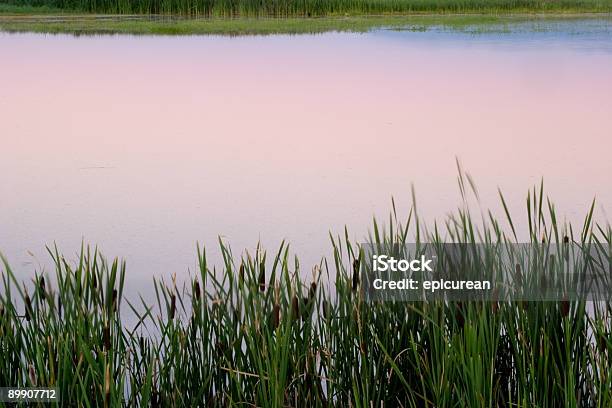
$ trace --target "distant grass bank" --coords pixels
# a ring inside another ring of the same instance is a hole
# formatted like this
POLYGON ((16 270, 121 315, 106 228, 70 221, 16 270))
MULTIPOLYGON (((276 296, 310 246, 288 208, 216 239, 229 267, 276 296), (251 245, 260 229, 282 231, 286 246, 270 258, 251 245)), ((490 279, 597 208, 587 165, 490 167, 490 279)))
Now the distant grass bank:
POLYGON ((474 32, 497 31, 510 32, 519 23, 532 22, 565 21, 590 17, 597 18, 610 18, 607 14, 566 13, 522 14, 509 15, 505 14, 421 14, 405 15, 335 16, 311 18, 296 17, 282 18, 261 18, 249 17, 233 18, 211 17, 190 18, 175 16, 102 15, 77 13, 65 13, 59 14, 43 9, 39 12, 3 13, 0 6, 0 31, 9 32, 31 32, 57 34, 64 33, 79 35, 123 34, 146 35, 255 35, 320 33, 332 31, 343 32, 365 32, 380 28, 399 30, 423 31, 439 27, 455 30, 474 32))
POLYGON ((7 6, 30 7, 46 7, 50 9, 70 10, 91 13, 120 14, 164 14, 215 17, 308 17, 351 14, 358 15, 409 13, 491 13, 524 12, 604 12, 612 10, 612 0, 2 0, 7 6))
POLYGON ((422 30, 432 26, 449 26, 453 28, 460 28, 478 24, 502 24, 536 16, 540 17, 584 15, 589 14, 608 14, 612 12, 612 0, 323 0, 98 0, 0 0, 0 31, 87 34, 145 34, 168 35, 213 34, 227 35, 319 33, 329 31, 342 31, 363 32, 382 27, 394 29, 422 30))

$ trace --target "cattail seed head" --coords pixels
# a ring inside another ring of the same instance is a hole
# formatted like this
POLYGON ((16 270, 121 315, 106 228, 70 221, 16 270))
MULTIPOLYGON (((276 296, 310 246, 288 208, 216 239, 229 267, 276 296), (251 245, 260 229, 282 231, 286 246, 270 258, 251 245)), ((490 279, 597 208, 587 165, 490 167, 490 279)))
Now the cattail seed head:
POLYGON ((115 311, 117 310, 118 292, 116 289, 113 289, 112 294, 112 310, 115 311))
POLYGON ((158 392, 156 387, 154 385, 151 396, 151 407, 153 408, 157 408, 161 406, 160 403, 159 393, 158 392))
POLYGON ((597 334, 597 342, 599 350, 602 353, 606 351, 607 349, 607 343, 608 345, 607 338, 608 336, 600 332, 600 333, 597 334))
POLYGON ((315 265, 312 270, 312 282, 311 287, 313 284, 316 290, 317 281, 318 283, 320 273, 320 269, 319 265, 315 265))
POLYGON ((570 304, 566 297, 564 297, 564 298, 560 303, 560 311, 563 318, 564 316, 564 318, 568 316, 570 309, 570 304))
POLYGON ((95 273, 92 273, 92 286, 95 290, 97 287, 97 278, 95 273))
POLYGON ((262 293, 263 292, 265 291, 266 281, 265 272, 265 268, 263 262, 262 262, 260 267, 260 271, 258 280, 259 284, 259 289, 262 293))
POLYGON ((41 276, 39 280, 39 295, 41 299, 45 300, 46 298, 46 294, 45 281, 44 276, 41 276))
POLYGON ((31 320, 32 311, 32 307, 31 300, 29 296, 26 291, 24 302, 25 300, 25 317, 28 322, 32 321, 31 320))
POLYGON ((566 234, 566 236, 564 236, 563 241, 564 244, 569 244, 569 238, 566 234))
POLYGON ((322 303, 322 309, 324 317, 327 319, 329 315, 329 307, 328 302, 325 298, 322 303))
POLYGON ((141 352, 141 354, 144 353, 144 338, 145 337, 141 336, 139 338, 139 345, 141 352))
POLYGON ((105 325, 103 329, 103 337, 102 335, 103 340, 103 344, 104 350, 110 350, 111 344, 110 327, 109 329, 108 325, 105 325))
POLYGON ((174 319, 176 310, 176 295, 173 293, 172 292, 170 299, 170 308, 169 315, 170 319, 174 319))
POLYGON ((307 319, 310 313, 311 305, 308 297, 303 297, 302 300, 304 307, 301 311, 301 317, 303 322, 305 322, 307 319))
POLYGON ((271 325, 272 323, 272 328, 275 329, 279 326, 280 320, 280 305, 278 304, 274 304, 272 312, 272 320, 271 325))
POLYGON ((456 311, 455 315, 455 319, 460 329, 463 329, 465 323, 465 319, 464 315, 463 306, 462 302, 458 302, 456 311))
POLYGON ((299 302, 297 296, 294 295, 292 298, 292 303, 291 307, 292 313, 292 319, 295 320, 299 317, 299 302))
POLYGON ((315 298, 317 285, 316 282, 312 282, 310 286, 309 293, 309 299, 311 299, 311 300, 315 298))
POLYGON ((194 290, 193 288, 194 293, 194 297, 196 301, 199 301, 201 297, 200 285, 198 280, 196 278, 194 285, 194 290))
POLYGON ((356 291, 358 287, 359 283, 359 278, 360 262, 359 258, 358 258, 353 261, 353 268, 352 287, 353 291, 356 291))
POLYGON ((272 313, 272 325, 273 329, 275 329, 279 326, 280 320, 280 287, 278 283, 276 283, 274 287, 274 303, 272 313))

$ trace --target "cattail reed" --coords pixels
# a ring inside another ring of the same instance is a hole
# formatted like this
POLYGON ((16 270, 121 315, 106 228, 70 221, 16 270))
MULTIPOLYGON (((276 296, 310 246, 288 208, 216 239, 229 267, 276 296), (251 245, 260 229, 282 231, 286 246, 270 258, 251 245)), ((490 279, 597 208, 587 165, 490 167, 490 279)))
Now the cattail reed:
POLYGON ((353 267, 352 286, 352 290, 355 291, 357 290, 359 283, 360 262, 359 258, 358 258, 353 261, 353 267))
POLYGON ((308 318, 310 314, 312 307, 309 297, 303 297, 302 299, 302 303, 304 306, 301 310, 301 317, 303 322, 305 322, 308 318))
POLYGON ((312 282, 310 286, 309 293, 309 300, 311 300, 315 299, 316 294, 316 290, 317 286, 316 282, 312 282))
POLYGON ((157 408, 161 407, 161 405, 159 393, 154 383, 152 386, 153 389, 151 395, 151 407, 153 408, 157 408))
POLYGON ((260 265, 260 271, 258 280, 259 284, 259 290, 262 292, 266 291, 265 290, 266 285, 265 266, 264 262, 262 261, 260 265))
POLYGON ((103 340, 103 344, 104 350, 110 350, 111 346, 111 342, 110 329, 108 325, 103 326, 103 337, 102 335, 103 340))
POLYGON ((455 320, 457 324, 460 329, 463 329, 465 322, 464 310, 464 306, 462 302, 457 302, 456 307, 455 320))
MULTIPOLYGON (((487 405, 508 407, 517 398, 542 407, 562 406, 577 387, 583 390, 582 398, 573 405, 586 406, 593 400, 603 407, 612 407, 612 396, 607 397, 609 360, 612 342, 609 338, 611 306, 603 305, 592 313, 571 297, 548 302, 513 301, 501 285, 492 292, 491 304, 447 301, 406 303, 377 301, 367 304, 361 294, 360 270, 367 267, 363 252, 352 258, 348 241, 334 244, 335 282, 320 279, 318 267, 313 269, 313 279, 300 280, 299 262, 288 263, 285 250, 271 263, 280 274, 265 273, 261 255, 249 259, 238 268, 234 260, 227 258, 221 274, 206 275, 211 269, 201 261, 199 275, 188 277, 180 287, 155 280, 157 304, 128 303, 138 317, 138 326, 124 325, 120 313, 110 314, 111 304, 119 310, 124 275, 112 280, 107 264, 79 266, 87 275, 76 273, 61 260, 58 266, 58 300, 46 274, 44 282, 37 276, 14 297, 7 289, 0 289, 0 349, 0 378, 40 386, 57 386, 63 399, 73 401, 75 406, 113 406, 126 397, 125 404, 159 407, 185 405, 187 400, 198 406, 250 405, 345 406, 352 399, 370 405, 396 406, 398 401, 408 401, 411 406, 441 406, 474 392, 474 385, 485 384, 487 405), (184 307, 179 289, 191 296, 193 313, 183 319, 184 307), (90 299, 76 296, 84 288, 105 306, 92 308, 90 299), (448 394, 437 398, 439 385, 452 384, 448 394), (412 372, 405 387, 397 369, 412 372), (43 289, 50 308, 40 303, 43 282, 49 285, 43 289), (326 291, 335 283, 336 291, 326 291)), ((499 266, 514 275, 513 286, 539 283, 541 274, 550 272, 547 258, 498 258, 499 244, 480 243, 487 258, 505 263, 499 266)), ((380 247, 390 248, 398 239, 379 233, 380 247)), ((0 284, 17 280, 3 268, 0 284)), ((537 227, 531 232, 537 242, 542 230, 537 227)), ((610 238, 597 236, 599 241, 609 243, 610 238)), ((481 231, 474 236, 494 236, 481 231)), ((558 254, 557 267, 564 262, 558 254)))
POLYGON ((292 298, 291 306, 292 314, 292 319, 294 320, 298 319, 298 318, 300 314, 299 306, 299 302, 297 296, 294 295, 292 298))
POLYGON ((241 262, 239 269, 239 283, 242 285, 244 282, 244 278, 245 270, 244 263, 241 262))
POLYGON ((272 328, 275 329, 279 326, 280 320, 280 305, 275 303, 273 307, 272 320, 272 328))
POLYGON ((193 293, 195 301, 199 302, 201 298, 201 291, 199 281, 196 279, 194 283, 193 293))
POLYGON ((24 302, 25 302, 25 317, 26 321, 30 322, 31 321, 32 311, 32 305, 31 300, 26 290, 24 302))
POLYGON ((278 284, 279 283, 277 283, 274 288, 274 302, 272 314, 272 328, 275 329, 279 326, 280 320, 280 288, 278 284))
POLYGON ((566 295, 560 303, 560 308, 561 316, 564 318, 568 316, 570 309, 570 303, 566 295))
POLYGON ((39 293, 40 299, 45 300, 46 298, 46 294, 45 281, 44 276, 41 276, 39 280, 39 293))
POLYGON ((597 332, 597 342, 598 348, 601 353, 603 353, 607 350, 608 344, 608 335, 605 334, 600 332, 597 332))
POLYGON ((176 296, 173 292, 170 297, 170 306, 169 317, 171 320, 174 319, 176 310, 176 296))
POLYGON ((312 282, 310 286, 309 293, 309 297, 311 301, 315 298, 317 286, 317 283, 319 279, 320 270, 318 265, 315 265, 315 266, 312 271, 312 282))

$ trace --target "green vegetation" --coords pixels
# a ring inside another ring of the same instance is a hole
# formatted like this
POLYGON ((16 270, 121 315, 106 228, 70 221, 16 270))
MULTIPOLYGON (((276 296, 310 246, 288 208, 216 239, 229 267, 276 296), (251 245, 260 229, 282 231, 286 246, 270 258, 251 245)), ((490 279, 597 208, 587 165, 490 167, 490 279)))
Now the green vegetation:
MULTIPOLYGON (((205 250, 198 250, 199 273, 186 284, 154 279, 156 304, 124 297, 125 264, 116 260, 108 262, 96 251, 82 250, 79 261, 73 266, 55 249, 49 251, 55 262, 55 284, 49 275, 39 274, 29 285, 19 282, 4 259, 0 304, 0 386, 54 386, 60 388, 61 406, 317 406, 494 407, 612 407, 612 376, 611 305, 602 305, 587 313, 585 302, 490 302, 446 303, 364 302, 357 271, 363 262, 363 252, 345 236, 332 238, 334 258, 314 267, 312 279, 301 280, 299 261, 290 258, 286 244, 270 259, 262 249, 238 258, 221 242, 224 265, 216 269, 209 265, 205 250)), ((479 222, 465 205, 446 221, 446 231, 425 232, 414 206, 405 222, 400 222, 394 209, 386 229, 375 223, 368 241, 385 249, 407 242, 409 230, 419 242, 455 241, 472 245, 483 241, 494 254, 497 243, 517 241, 513 234, 504 235, 502 224, 514 231, 515 222, 509 217, 499 222, 488 213, 479 222)), ((594 223, 592 206, 580 231, 558 224, 553 204, 545 199, 542 186, 530 192, 526 201, 531 242, 560 242, 565 236, 577 243, 597 242, 610 249, 612 232, 594 223)), ((470 193, 468 176, 460 175, 459 183, 464 199, 470 193)))
POLYGON ((488 22, 493 23, 500 22, 500 18, 475 16, 451 16, 445 17, 423 16, 355 17, 305 18, 292 18, 282 19, 268 18, 254 19, 250 18, 230 19, 217 18, 213 19, 128 19, 120 17, 109 17, 105 18, 76 15, 74 16, 52 17, 48 18, 44 16, 32 17, 26 16, 0 17, 0 31, 17 32, 66 33, 81 34, 111 34, 115 33, 153 35, 181 35, 204 34, 239 35, 255 34, 262 35, 284 33, 293 34, 335 31, 365 32, 374 28, 383 27, 394 29, 402 29, 423 30, 431 26, 441 24, 455 28, 466 27, 470 24, 488 22))
MULTIPOLYGON (((191 35, 202 34, 225 35, 258 35, 319 33, 331 31, 346 32, 365 32, 379 28, 420 31, 441 28, 457 31, 474 32, 510 32, 525 29, 546 30, 546 24, 550 23, 589 18, 584 15, 501 16, 491 15, 428 15, 396 16, 363 16, 304 18, 194 18, 126 16, 106 16, 75 14, 55 15, 44 15, 44 11, 33 15, 28 11, 20 14, 4 15, 0 14, 0 31, 13 32, 66 33, 80 35, 121 34, 156 35, 191 35), (532 24, 533 27, 522 27, 522 24, 532 24)), ((594 17, 601 20, 609 17, 599 16, 594 17)))
POLYGON ((268 16, 283 17, 307 17, 350 14, 422 13, 510 12, 583 11, 599 12, 611 10, 612 0, 437 0, 226 0, 48 0, 7 0, 6 4, 32 6, 44 6, 55 8, 97 13, 130 14, 176 14, 192 16, 243 17, 247 16, 254 17, 268 16))
POLYGON ((535 17, 539 18, 608 13, 612 12, 612 0, 246 0, 0 0, 0 24, 0 31, 87 34, 113 34, 117 33, 171 35, 214 34, 232 35, 285 33, 292 34, 337 31, 363 32, 378 28, 420 30, 439 25, 461 28, 475 24, 499 23, 504 24, 535 17))
POLYGON ((0 16, 5 15, 29 15, 52 14, 64 14, 69 13, 69 10, 65 10, 56 8, 52 8, 47 6, 41 6, 19 5, 6 4, 0 3, 0 16))

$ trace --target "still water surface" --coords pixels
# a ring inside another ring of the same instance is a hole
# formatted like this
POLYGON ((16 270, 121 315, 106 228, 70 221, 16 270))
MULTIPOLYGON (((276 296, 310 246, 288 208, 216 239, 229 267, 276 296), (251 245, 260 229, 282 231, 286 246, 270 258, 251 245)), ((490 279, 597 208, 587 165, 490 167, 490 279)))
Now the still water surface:
POLYGON ((339 233, 346 224, 354 240, 363 239, 374 215, 384 218, 394 197, 403 216, 411 203, 410 185, 414 182, 421 216, 429 222, 440 219, 459 205, 455 160, 457 156, 478 185, 483 206, 502 216, 496 188, 503 189, 523 238, 526 229, 525 202, 526 190, 542 179, 563 220, 580 222, 594 196, 597 200, 596 218, 606 220, 612 209, 612 24, 606 20, 549 24, 547 29, 472 34, 434 30, 423 32, 397 32, 381 30, 365 34, 334 33, 319 35, 252 37, 143 37, 121 36, 86 37, 0 34, 0 249, 22 277, 49 263, 44 247, 55 242, 73 260, 82 240, 98 245, 106 255, 128 259, 128 284, 143 284, 153 275, 184 274, 195 267, 196 241, 208 247, 217 262, 216 239, 220 235, 238 252, 254 248, 258 240, 271 250, 286 238, 307 269, 330 251, 328 231, 339 233))

